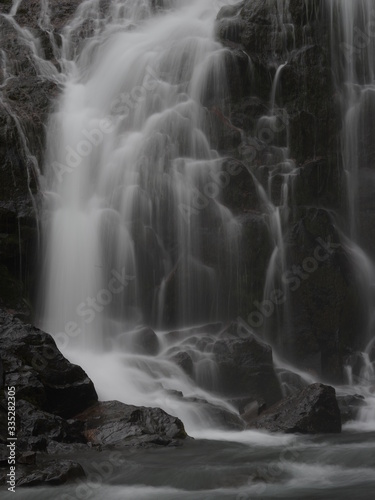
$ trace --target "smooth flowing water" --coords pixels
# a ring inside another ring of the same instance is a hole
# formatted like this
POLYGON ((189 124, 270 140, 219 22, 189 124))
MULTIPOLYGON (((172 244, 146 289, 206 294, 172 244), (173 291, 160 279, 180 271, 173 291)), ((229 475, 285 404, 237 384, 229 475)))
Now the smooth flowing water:
MULTIPOLYGON (((208 109, 219 109, 228 91, 225 58, 230 52, 214 40, 214 21, 222 2, 213 0, 165 1, 166 9, 156 9, 146 0, 114 0, 106 17, 101 16, 97 0, 87 0, 80 6, 74 19, 65 30, 61 46, 52 45, 62 71, 63 93, 50 120, 44 186, 45 206, 44 225, 45 247, 41 328, 54 334, 65 355, 85 369, 94 382, 101 399, 117 399, 126 403, 160 407, 182 419, 196 442, 179 451, 132 452, 123 466, 104 479, 102 489, 90 491, 91 498, 239 498, 370 498, 375 486, 373 477, 375 405, 370 386, 374 383, 372 318, 369 319, 368 342, 360 377, 354 380, 348 365, 348 391, 364 393, 369 400, 358 421, 346 427, 341 437, 311 438, 275 436, 251 432, 238 433, 221 431, 217 410, 236 413, 230 402, 215 396, 215 369, 210 350, 215 337, 211 327, 191 327, 226 319, 230 313, 227 294, 237 287, 237 257, 242 228, 231 212, 220 203, 220 174, 224 160, 210 146, 211 123, 208 109), (192 358, 196 377, 203 382, 199 388, 172 359, 182 344, 192 358), (89 24, 91 31, 88 40, 77 45, 80 30, 89 24), (144 344, 153 345, 151 352, 144 349, 144 344)), ((374 37, 351 62, 344 55, 334 69, 341 97, 344 121, 342 147, 345 169, 354 194, 350 195, 350 231, 341 230, 363 275, 368 294, 370 318, 373 264, 355 242, 356 199, 355 190, 360 159, 361 113, 373 95, 374 37), (355 72, 359 59, 363 65, 360 75, 355 72)), ((296 171, 286 142, 276 146, 279 162, 276 168, 283 176, 281 205, 271 198, 272 185, 259 183, 259 196, 266 200, 269 229, 275 246, 265 280, 265 299, 278 281, 286 263, 284 232, 288 210, 288 194, 296 171)), ((372 1, 327 0, 327 14, 332 18, 333 54, 337 53, 340 41, 356 47, 353 32, 371 17, 372 1)), ((277 118, 277 87, 284 65, 277 70, 270 100, 272 112, 261 119, 259 126, 265 126, 277 118)), ((287 40, 292 29, 287 13, 282 7, 277 21, 287 40)), ((292 368, 276 358, 279 374, 292 368)), ((46 499, 47 492, 41 488, 35 495, 46 499)), ((60 492, 74 496, 74 486, 60 492)), ((42 20, 48 24, 48 8, 42 20)), ((286 59, 293 46, 285 48, 286 59)))

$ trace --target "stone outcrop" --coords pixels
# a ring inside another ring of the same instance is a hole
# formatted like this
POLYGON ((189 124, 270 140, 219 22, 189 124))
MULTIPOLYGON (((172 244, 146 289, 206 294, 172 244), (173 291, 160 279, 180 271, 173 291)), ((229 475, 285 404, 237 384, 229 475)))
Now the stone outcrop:
MULTIPOLYGON (((288 202, 290 209, 281 220, 286 259, 284 274, 275 277, 274 286, 288 295, 288 313, 282 304, 273 304, 273 314, 260 320, 258 329, 289 360, 320 375, 332 383, 343 382, 343 362, 363 341, 359 332, 363 330, 364 307, 360 297, 361 282, 357 277, 358 271, 337 229, 336 213, 346 218, 347 190, 340 149, 341 111, 332 69, 330 27, 328 21, 328 11, 320 0, 282 2, 261 0, 246 0, 233 6, 222 8, 217 17, 217 37, 228 49, 237 65, 241 79, 233 72, 235 84, 231 86, 224 110, 231 124, 242 131, 241 142, 236 149, 228 149, 227 154, 245 166, 242 176, 233 177, 227 193, 223 192, 223 199, 242 222, 242 243, 240 255, 240 289, 234 292, 237 311, 245 320, 254 312, 260 314, 256 305, 264 300, 264 284, 272 253, 277 244, 269 229, 272 225, 266 214, 288 202), (310 263, 319 244, 318 238, 334 245, 334 249, 324 262, 317 262, 316 271, 296 276, 304 263, 310 263), (289 164, 293 162, 294 170, 287 187, 284 183, 288 169, 281 149, 288 147, 289 164), (239 52, 248 56, 247 70, 242 67, 239 52), (284 281, 295 284, 300 283, 291 291, 284 281), (283 199, 287 188, 287 200, 283 199), (267 195, 261 195, 262 188, 267 195)), ((367 247, 371 246, 371 209, 361 222, 367 247)), ((371 206, 372 181, 368 174, 362 197, 363 206, 371 206)))
POLYGON ((305 388, 299 393, 281 401, 267 410, 263 411, 260 416, 248 422, 248 428, 253 428, 266 430, 272 432, 297 433, 307 434, 326 433, 337 433, 341 432, 341 419, 340 412, 336 398, 334 388, 321 384, 314 384, 305 388))
POLYGON ((282 398, 281 388, 274 369, 272 351, 271 347, 257 338, 248 326, 240 322, 232 322, 227 324, 214 324, 167 334, 169 341, 175 339, 176 343, 169 351, 171 361, 175 362, 198 386, 224 397, 229 401, 241 412, 244 406, 253 401, 258 401, 270 406, 282 398))
POLYGON ((126 405, 117 401, 111 401, 107 402, 100 402, 74 417, 79 421, 84 423, 84 434, 88 442, 97 445, 137 446, 142 445, 167 445, 174 444, 187 437, 183 424, 178 418, 170 416, 162 410, 157 408, 149 408, 126 405))
POLYGON ((41 484, 58 485, 85 475, 78 463, 50 461, 55 455, 63 453, 73 454, 77 451, 99 449, 103 446, 133 447, 146 446, 164 446, 181 444, 187 437, 183 424, 178 418, 169 415, 159 408, 146 408, 127 405, 117 401, 99 402, 93 383, 79 366, 71 364, 59 351, 51 336, 30 325, 24 325, 20 320, 0 309, 0 483, 5 481, 8 470, 6 391, 11 387, 15 387, 16 397, 17 474, 16 479, 17 486, 36 486, 41 484))

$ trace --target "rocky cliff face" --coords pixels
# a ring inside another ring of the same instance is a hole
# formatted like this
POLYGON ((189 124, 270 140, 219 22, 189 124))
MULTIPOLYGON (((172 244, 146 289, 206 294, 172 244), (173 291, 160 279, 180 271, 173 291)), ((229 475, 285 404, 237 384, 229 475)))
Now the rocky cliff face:
MULTIPOLYGON (((248 0, 219 11, 217 23, 217 37, 228 49, 226 56, 229 94, 224 102, 216 103, 207 98, 208 122, 212 145, 228 157, 223 168, 229 170, 230 182, 221 195, 225 203, 244 225, 240 261, 241 288, 234 289, 228 272, 222 284, 231 290, 231 314, 248 320, 250 326, 260 328, 284 355, 331 380, 341 381, 343 359, 357 347, 363 314, 355 270, 336 228, 333 213, 345 216, 346 192, 338 139, 341 124, 332 72, 329 30, 324 2, 317 0, 290 0, 280 9, 280 1, 248 0), (270 270, 272 256, 281 243, 275 236, 278 223, 282 234, 284 258, 270 270), (234 166, 238 175, 232 176, 234 166)), ((55 54, 61 47, 61 33, 79 4, 80 0, 49 1, 49 11, 43 11, 40 0, 22 1, 15 17, 9 17, 12 1, 2 0, 0 6, 0 298, 4 307, 30 314, 30 302, 35 298, 40 173, 42 167, 48 114, 61 86, 61 70, 55 54)), ((76 29, 75 44, 92 33, 93 23, 88 22, 76 29)), ((363 221, 363 239, 372 252, 371 238, 367 236, 372 214, 363 221)), ((364 194, 362 211, 368 213, 371 197, 364 194)), ((100 6, 103 14, 110 1, 101 1, 100 6)), ((163 9, 164 2, 153 2, 154 9, 163 9)))
POLYGON ((260 0, 250 0, 220 10, 217 22, 217 36, 229 50, 235 71, 229 73, 231 93, 225 112, 232 125, 242 130, 242 140, 228 152, 245 166, 248 172, 230 185, 231 195, 229 207, 239 209, 244 229, 242 259, 243 287, 239 294, 240 314, 277 345, 280 352, 296 363, 308 368, 332 381, 341 381, 343 360, 361 341, 360 335, 364 314, 355 267, 340 236, 337 220, 346 216, 346 188, 340 146, 341 114, 332 70, 331 41, 328 12, 324 3, 318 0, 281 2, 260 0), (242 71, 247 57, 247 72, 242 71), (277 231, 283 234, 278 240, 277 231))
POLYGON ((40 205, 39 184, 39 177, 45 145, 45 129, 51 106, 59 91, 58 74, 50 47, 48 46, 49 34, 55 29, 56 36, 79 2, 72 0, 68 2, 51 2, 52 14, 50 23, 44 30, 42 3, 38 1, 21 1, 16 17, 10 16, 12 1, 5 0, 0 2, 0 35, 1 57, 0 82, 0 285, 0 299, 4 305, 27 315, 30 314, 30 297, 35 295, 36 266, 38 239, 38 213, 40 205))

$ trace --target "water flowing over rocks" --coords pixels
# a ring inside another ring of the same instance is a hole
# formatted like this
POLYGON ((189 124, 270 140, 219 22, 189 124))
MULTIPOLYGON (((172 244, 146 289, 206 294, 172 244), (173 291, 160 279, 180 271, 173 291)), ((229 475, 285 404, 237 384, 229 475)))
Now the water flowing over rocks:
POLYGON ((274 369, 272 351, 271 347, 257 338, 248 326, 240 322, 232 322, 227 324, 215 324, 173 332, 167 334, 168 339, 176 341, 169 349, 170 359, 183 369, 184 371, 198 386, 224 397, 228 400, 241 412, 244 406, 253 401, 261 401, 269 406, 280 400, 282 396, 280 385, 274 369))
MULTIPOLYGON (((372 0, 246 0, 223 7, 217 15, 205 1, 161 0, 19 0, 0 0, 0 482, 5 483, 7 429, 5 386, 17 387, 17 486, 59 485, 86 478, 80 463, 60 459, 60 455, 97 454, 116 448, 127 453, 189 445, 190 425, 217 432, 249 429, 306 434, 337 433, 365 411, 373 419, 375 343, 367 345, 374 332, 375 185, 374 112, 375 43, 370 21, 372 0), (53 337, 15 317, 34 319, 45 331, 62 332, 68 319, 82 321, 82 356, 94 354, 83 345, 101 349, 100 371, 115 374, 117 390, 124 384, 121 397, 126 402, 129 387, 134 405, 113 400, 100 403, 93 383, 82 368, 69 362, 59 351, 53 337), (115 267, 117 273, 131 270, 124 294, 108 292, 115 267), (366 387, 366 396, 339 392, 312 380, 366 387), (80 156, 71 146, 88 138, 89 154, 80 156), (95 305, 85 313, 95 317, 92 325, 82 319, 82 300, 95 305), (116 130, 107 134, 91 130, 103 119, 116 130), (64 182, 57 185, 55 160, 63 161, 64 182), (67 159, 67 147, 76 163, 74 169, 67 159), (114 363, 107 362, 110 348, 114 363)), ((295 473, 287 469, 281 480, 285 488, 295 473)), ((255 483, 264 477, 257 470, 252 478, 255 483)))
MULTIPOLYGON (((336 217, 345 217, 347 209, 347 188, 340 146, 341 118, 340 100, 332 67, 332 58, 340 57, 334 53, 328 6, 316 0, 283 2, 253 0, 222 8, 217 19, 217 37, 234 55, 241 51, 249 56, 250 82, 241 89, 237 84, 227 103, 231 123, 242 130, 242 141, 235 156, 248 168, 249 180, 256 186, 255 197, 249 187, 247 202, 241 205, 243 231, 240 263, 244 282, 237 301, 242 316, 260 331, 288 359, 302 368, 307 368, 333 383, 342 382, 345 361, 364 339, 366 328, 366 305, 361 296, 361 272, 338 228, 336 217), (310 273, 304 273, 302 266, 311 262, 319 245, 318 238, 332 243, 332 251, 326 260, 317 263, 317 269, 310 273), (277 290, 289 305, 273 303, 271 294, 277 290), (256 211, 274 213, 268 223, 256 216, 256 211), (278 225, 281 237, 268 229, 278 225), (266 304, 263 315, 261 305, 266 297, 266 304), (260 196, 259 183, 266 193, 260 196), (267 273, 269 283, 263 284, 267 273)), ((244 184, 236 183, 239 178, 233 178, 229 191, 231 198, 241 200, 244 184)), ((368 220, 362 211, 362 220, 368 220)))
MULTIPOLYGON (((218 39, 228 48, 224 60, 229 75, 228 84, 229 94, 222 103, 213 96, 201 99, 207 102, 207 130, 212 146, 228 157, 222 171, 228 174, 228 165, 238 162, 242 169, 240 175, 229 173, 230 184, 225 183, 220 199, 236 216, 243 229, 239 249, 238 275, 242 278, 234 284, 231 265, 222 268, 220 288, 230 287, 230 297, 225 316, 240 315, 246 319, 252 312, 254 302, 261 302, 264 292, 264 281, 274 248, 269 222, 263 215, 269 203, 282 204, 286 165, 279 146, 288 146, 290 156, 298 167, 293 184, 289 189, 288 200, 295 208, 289 213, 284 238, 288 258, 287 269, 299 264, 314 251, 314 235, 322 237, 322 233, 338 242, 333 221, 325 222, 333 211, 344 214, 346 191, 339 151, 340 109, 331 69, 332 61, 327 10, 317 1, 292 1, 279 12, 279 3, 256 0, 223 7, 218 15, 216 32, 218 39), (271 118, 269 97, 274 91, 272 139, 262 137, 260 123, 268 130, 271 118), (259 184, 266 185, 272 179, 268 202, 260 195, 259 184), (301 228, 315 225, 315 229, 301 232, 301 228), (315 223, 318 216, 324 227, 315 223)), ((1 298, 3 305, 28 315, 36 285, 35 265, 38 239, 39 175, 44 158, 45 126, 51 105, 61 89, 60 66, 61 35, 81 1, 49 2, 49 11, 44 13, 41 2, 20 2, 16 15, 10 19, 11 2, 0 2, 1 39, 7 75, 2 75, 0 114, 0 170, 1 298), (26 28, 30 30, 32 39, 27 38, 26 28)), ((319 373, 328 380, 342 382, 344 360, 361 342, 352 332, 364 316, 363 301, 355 299, 360 295, 355 267, 343 244, 338 251, 342 256, 325 262, 318 273, 313 273, 303 282, 299 293, 289 296, 292 332, 286 342, 281 341, 283 326, 274 328, 273 318, 267 323, 268 337, 291 360, 319 373), (317 305, 309 299, 313 296, 327 296, 324 324, 311 324, 317 305), (331 301, 338 282, 339 294, 331 301)), ((179 263, 165 284, 165 316, 171 324, 176 322, 178 281, 185 272, 179 263)), ((371 225, 371 183, 363 168, 362 221, 361 239, 372 253, 371 225)), ((101 25, 94 22, 95 14, 89 12, 82 17, 85 22, 76 26, 69 50, 74 52, 85 37, 90 37, 101 25)), ((215 229, 202 225, 205 264, 217 266, 215 229)), ((99 20, 107 15, 110 2, 102 1, 100 5, 99 20)), ((143 295, 144 304, 152 308, 153 295, 151 289, 143 295)), ((170 2, 153 2, 152 7, 160 11, 169 7, 170 2)), ((363 106, 362 111, 364 124, 368 119, 363 106)), ((150 270, 144 266, 144 274, 149 276, 150 270)), ((278 307, 278 316, 285 313, 278 307)), ((371 94, 367 108, 371 109, 371 94)))
POLYGON ((365 406, 365 398, 361 395, 356 394, 354 395, 338 395, 337 400, 339 407, 341 416, 341 420, 342 424, 346 423, 350 421, 354 421, 358 416, 359 410, 365 406))
POLYGON ((56 486, 72 482, 78 479, 82 479, 86 477, 84 470, 80 464, 72 461, 54 461, 43 467, 37 468, 39 469, 24 476, 16 482, 16 487, 34 487, 43 485, 56 486))
POLYGON ((313 384, 304 389, 299 393, 281 401, 267 410, 263 411, 260 416, 252 420, 248 424, 248 428, 263 429, 272 432, 299 433, 305 434, 318 433, 337 433, 341 432, 341 419, 339 407, 335 395, 335 388, 321 384, 313 384))
MULTIPOLYGON (((68 362, 59 351, 51 336, 30 325, 25 325, 18 319, 0 309, 0 352, 2 383, 0 389, 0 467, 7 468, 7 459, 3 460, 3 455, 7 457, 7 423, 5 388, 15 386, 17 393, 16 409, 17 447, 17 486, 35 486, 42 484, 58 485, 85 476, 81 466, 73 462, 51 462, 46 453, 52 457, 56 454, 84 449, 91 450, 90 446, 108 445, 127 446, 159 446, 176 445, 188 437, 181 421, 157 408, 143 408, 123 404, 116 401, 106 402, 97 402, 97 395, 92 382, 81 368, 68 362)), ((1 469, 0 480, 5 482, 5 473, 1 469)))

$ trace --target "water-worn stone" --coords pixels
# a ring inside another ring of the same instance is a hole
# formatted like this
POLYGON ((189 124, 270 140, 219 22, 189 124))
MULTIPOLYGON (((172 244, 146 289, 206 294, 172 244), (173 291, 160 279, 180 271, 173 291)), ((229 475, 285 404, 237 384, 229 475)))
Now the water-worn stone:
POLYGON ((39 451, 45 451, 48 442, 52 441, 70 443, 85 443, 86 441, 83 432, 83 426, 82 422, 73 420, 66 420, 56 415, 40 410, 28 402, 23 400, 19 400, 16 405, 17 427, 18 449, 22 450, 39 451))
POLYGON ((60 416, 64 418, 69 418, 97 401, 97 395, 92 382, 79 366, 71 364, 60 352, 51 336, 30 325, 24 325, 20 320, 5 312, 0 309, 0 341, 1 355, 4 366, 5 380, 6 385, 13 385, 17 387, 17 392, 26 400, 43 410, 60 416))
POLYGON ((110 401, 106 402, 100 402, 76 416, 75 419, 84 422, 84 433, 88 442, 95 444, 106 445, 133 446, 146 445, 167 445, 180 440, 184 440, 187 436, 182 422, 177 418, 169 415, 161 409, 155 408, 136 407, 131 405, 127 405, 116 401, 110 401))
POLYGON ((263 411, 260 416, 248 422, 248 428, 262 429, 271 432, 298 433, 306 434, 325 433, 337 433, 341 432, 341 419, 340 412, 336 397, 335 388, 317 383, 309 386, 304 389, 299 393, 281 401, 267 410, 263 411))

